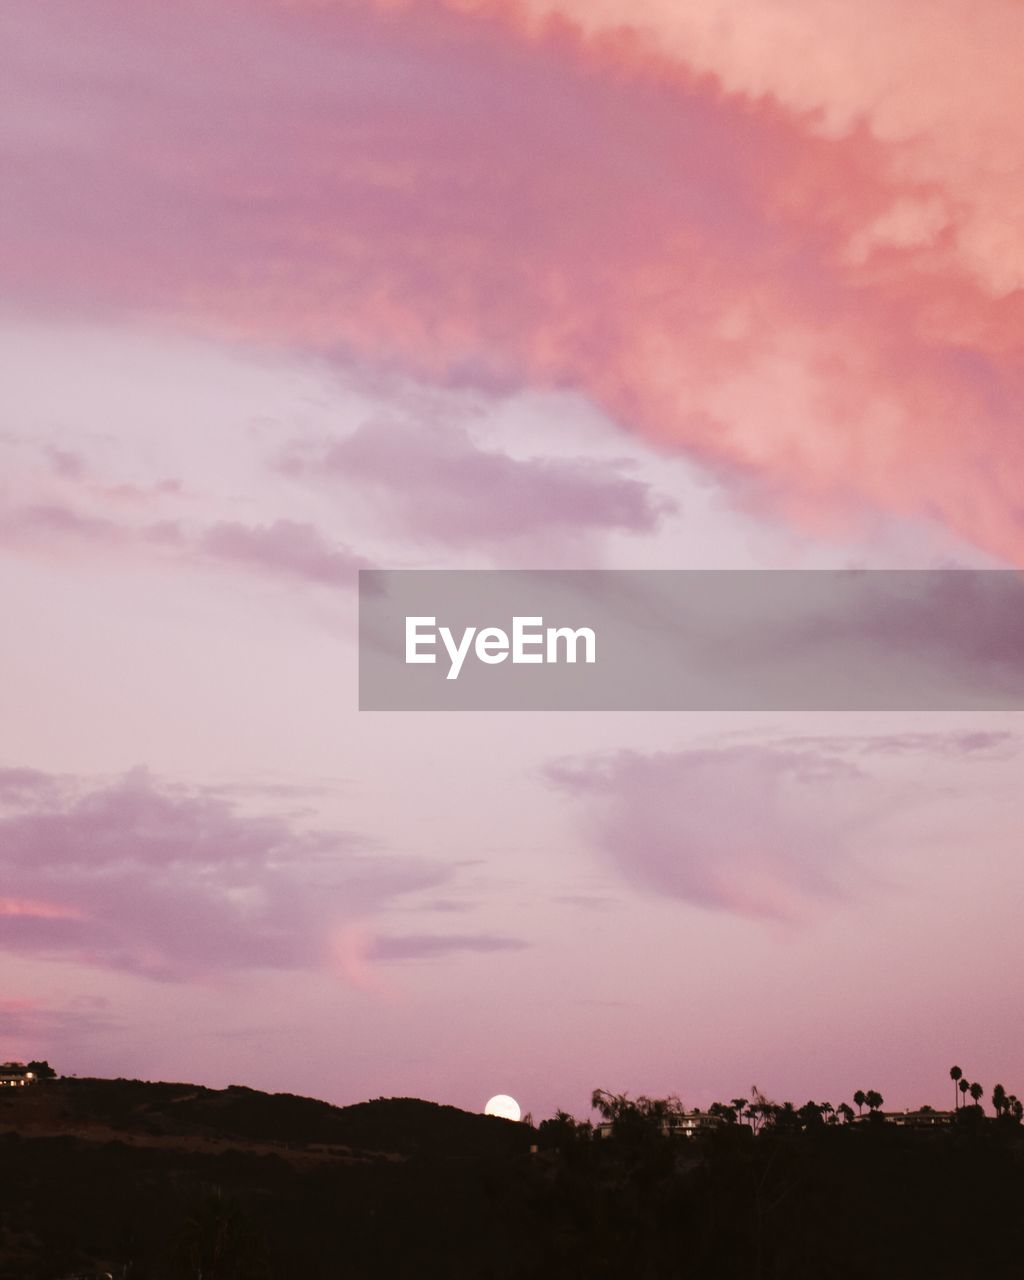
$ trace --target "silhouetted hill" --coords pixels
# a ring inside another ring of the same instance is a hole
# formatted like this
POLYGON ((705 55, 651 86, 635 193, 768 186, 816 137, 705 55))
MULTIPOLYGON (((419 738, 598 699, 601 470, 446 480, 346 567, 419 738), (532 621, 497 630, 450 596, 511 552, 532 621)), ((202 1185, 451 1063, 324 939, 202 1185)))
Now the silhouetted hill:
POLYGON ((0 1159, 5 1174, 0 1205, 0 1280, 56 1280, 74 1273, 108 1271, 123 1280, 413 1280, 513 1280, 548 1276, 571 1280, 989 1280, 1019 1278, 1024 1248, 1024 1132, 1017 1124, 982 1123, 980 1112, 943 1131, 917 1132, 878 1122, 803 1129, 794 1123, 755 1136, 737 1125, 688 1140, 634 1127, 602 1140, 568 1123, 531 1128, 413 1099, 382 1099, 342 1108, 295 1096, 129 1081, 63 1080, 5 1094, 0 1101, 0 1159))
POLYGON ((519 1152, 529 1145, 528 1127, 418 1099, 379 1099, 344 1107, 290 1094, 268 1094, 238 1085, 220 1091, 189 1084, 77 1078, 51 1081, 27 1090, 0 1094, 0 1130, 13 1120, 21 1132, 91 1136, 133 1135, 137 1139, 190 1139, 276 1146, 297 1151, 308 1148, 358 1149, 362 1153, 461 1156, 519 1152))
POLYGON ((536 1132, 527 1126, 415 1099, 379 1099, 344 1108, 289 1094, 268 1095, 239 1085, 218 1091, 191 1084, 92 1079, 63 1079, 0 1094, 0 1160, 7 1174, 0 1216, 0 1277, 4 1280, 50 1280, 90 1268, 126 1272, 134 1280, 197 1275, 195 1260, 207 1250, 223 1256, 214 1270, 207 1261, 204 1277, 379 1275, 375 1262, 396 1248, 395 1226, 419 1223, 417 1250, 443 1237, 448 1197, 454 1194, 470 1205, 479 1192, 478 1173, 489 1167, 510 1167, 523 1159, 536 1132))

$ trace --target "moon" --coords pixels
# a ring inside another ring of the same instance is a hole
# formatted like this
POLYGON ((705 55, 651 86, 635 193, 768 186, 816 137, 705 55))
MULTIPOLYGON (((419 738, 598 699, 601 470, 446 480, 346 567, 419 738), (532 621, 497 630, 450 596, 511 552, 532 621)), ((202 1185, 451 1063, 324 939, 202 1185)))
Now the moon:
POLYGON ((521 1117, 521 1108, 515 1099, 507 1095, 500 1094, 492 1097, 487 1103, 484 1111, 485 1115, 495 1116, 513 1121, 519 1121, 521 1117))

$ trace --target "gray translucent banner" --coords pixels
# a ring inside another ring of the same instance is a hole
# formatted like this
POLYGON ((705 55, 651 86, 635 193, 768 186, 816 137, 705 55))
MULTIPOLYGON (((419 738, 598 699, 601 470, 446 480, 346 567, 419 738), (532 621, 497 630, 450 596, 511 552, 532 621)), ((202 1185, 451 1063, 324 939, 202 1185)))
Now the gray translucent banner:
POLYGON ((359 697, 362 710, 689 710, 698 711, 871 710, 1010 710, 1024 708, 1024 574, 1016 571, 362 571, 360 581, 359 697))

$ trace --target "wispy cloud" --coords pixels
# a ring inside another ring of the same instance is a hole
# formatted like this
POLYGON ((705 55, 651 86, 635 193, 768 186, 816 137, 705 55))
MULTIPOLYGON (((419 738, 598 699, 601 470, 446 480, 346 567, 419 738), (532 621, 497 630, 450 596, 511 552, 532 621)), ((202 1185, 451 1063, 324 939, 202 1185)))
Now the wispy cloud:
POLYGON ((0 532, 6 536, 7 550, 18 549, 32 553, 86 555, 97 554, 158 558, 160 563, 184 569, 211 564, 292 583, 354 589, 359 570, 372 562, 346 546, 333 541, 312 523, 284 518, 249 524, 239 521, 217 521, 206 526, 190 527, 177 520, 144 521, 95 515, 67 502, 0 509, 0 532))
POLYGON ((856 875, 855 854, 837 797, 860 774, 844 760, 821 751, 745 745, 655 753, 627 751, 556 762, 546 769, 548 781, 583 804, 583 827, 604 860, 629 884, 659 896, 754 918, 799 921, 822 905, 839 903, 850 894, 856 875))
POLYGON ((584 458, 517 457, 479 444, 460 426, 386 420, 366 423, 348 437, 312 443, 298 442, 287 450, 280 465, 290 475, 343 485, 353 494, 368 494, 387 511, 389 523, 418 538, 458 546, 480 546, 517 539, 611 531, 652 532, 675 505, 615 463, 584 458))
POLYGON ((199 540, 199 551, 213 559, 241 565, 262 572, 296 578, 333 587, 353 587, 358 569, 370 565, 368 561, 348 549, 333 545, 310 523, 279 519, 270 524, 249 526, 238 522, 219 522, 208 529, 199 540))
POLYGON ((878 855, 891 847, 886 825, 932 801, 972 791, 971 769, 982 771, 1021 754, 1022 736, 1008 729, 962 729, 863 733, 788 734, 748 741, 744 734, 725 735, 706 746, 651 752, 632 750, 589 754, 550 762, 543 773, 549 783, 577 802, 580 828, 602 863, 638 891, 748 918, 803 922, 844 905, 855 905, 873 892, 893 889, 878 855), (928 781, 943 765, 947 771, 939 784, 928 781))

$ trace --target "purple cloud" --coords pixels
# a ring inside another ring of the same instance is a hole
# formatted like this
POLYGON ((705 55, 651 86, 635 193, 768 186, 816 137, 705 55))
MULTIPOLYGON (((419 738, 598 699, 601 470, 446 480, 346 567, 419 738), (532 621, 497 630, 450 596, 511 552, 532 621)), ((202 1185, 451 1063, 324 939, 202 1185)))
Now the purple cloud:
POLYGON ((46 503, 22 508, 7 515, 3 520, 6 530, 17 535, 54 535, 92 542, 105 542, 118 539, 123 532, 115 522, 103 518, 83 514, 71 507, 57 503, 46 503))
POLYGON ((811 750, 823 753, 849 753, 867 756, 907 756, 920 755, 959 758, 1003 758, 1014 755, 1021 749, 1021 737, 1014 732, 999 730, 963 730, 947 732, 902 732, 874 734, 862 737, 825 735, 787 737, 782 745, 801 751, 811 750))
POLYGON ((378 936, 368 948, 367 958, 381 960, 401 960, 437 958, 460 952, 487 953, 524 949, 528 944, 518 939, 494 935, 482 934, 478 935, 405 935, 378 936))
POLYGON ((526 535, 617 530, 648 532, 655 530, 664 516, 676 508, 671 500, 652 491, 647 484, 624 473, 624 464, 586 459, 533 457, 521 459, 478 445, 462 427, 377 421, 365 424, 345 439, 294 445, 280 465, 286 473, 305 477, 330 478, 387 501, 390 520, 398 519, 408 532, 446 544, 502 541, 526 535))
MULTIPOLYGON (((370 563, 346 547, 331 543, 313 524, 281 518, 269 523, 251 525, 222 521, 192 533, 173 520, 139 522, 90 514, 63 503, 48 503, 0 511, 0 530, 14 543, 34 547, 113 548, 120 552, 178 553, 182 557, 236 566, 251 572, 333 587, 353 587, 358 569, 370 563)), ((174 490, 156 486, 153 494, 174 494, 174 490)))
POLYGON ((382 853, 352 833, 304 831, 278 815, 246 815, 224 798, 159 784, 141 769, 112 784, 91 789, 65 782, 51 792, 37 790, 28 804, 0 819, 4 893, 0 899, 0 948, 13 952, 57 956, 162 979, 183 979, 227 970, 314 967, 329 957, 336 929, 345 921, 370 916, 401 896, 447 883, 452 873, 445 865, 382 853))
POLYGON ((200 539, 200 550, 211 559, 232 562, 272 574, 294 577, 329 586, 352 586, 359 568, 368 566, 368 562, 346 548, 335 547, 311 524, 280 519, 270 524, 250 526, 235 522, 223 522, 213 525, 200 539))
POLYGON ((53 790, 56 784, 52 776, 41 771, 29 768, 0 768, 0 803, 15 802, 26 802, 53 790))

